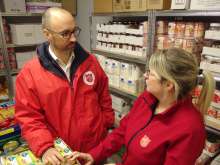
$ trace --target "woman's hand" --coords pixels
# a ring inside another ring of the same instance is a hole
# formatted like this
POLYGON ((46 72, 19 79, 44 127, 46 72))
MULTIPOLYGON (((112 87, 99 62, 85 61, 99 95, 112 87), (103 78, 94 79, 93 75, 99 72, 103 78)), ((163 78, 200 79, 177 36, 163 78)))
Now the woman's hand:
POLYGON ((94 163, 94 159, 93 158, 90 154, 78 152, 76 151, 74 152, 70 155, 66 156, 65 158, 71 161, 75 161, 77 158, 81 159, 85 161, 85 165, 92 165, 94 163))
POLYGON ((48 165, 60 165, 62 161, 63 163, 64 161, 64 159, 56 149, 51 147, 52 148, 47 149, 45 153, 43 154, 42 158, 43 164, 48 165))

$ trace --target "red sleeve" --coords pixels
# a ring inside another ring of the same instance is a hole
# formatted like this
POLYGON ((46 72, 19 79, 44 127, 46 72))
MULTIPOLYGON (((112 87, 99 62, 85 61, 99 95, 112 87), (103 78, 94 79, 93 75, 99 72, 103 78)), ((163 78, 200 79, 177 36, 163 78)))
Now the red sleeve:
POLYGON ((103 160, 120 150, 123 145, 125 145, 125 136, 127 128, 127 124, 129 121, 130 116, 136 111, 138 105, 141 98, 142 97, 138 97, 138 98, 134 103, 132 108, 128 114, 120 121, 120 123, 119 127, 114 129, 99 145, 91 150, 90 150, 89 154, 90 153, 94 159, 96 163, 98 163, 103 160))
POLYGON ((96 163, 98 163, 103 160, 110 156, 114 153, 120 150, 120 149, 124 143, 125 142, 124 138, 126 130, 126 124, 128 119, 128 115, 121 120, 120 125, 119 127, 115 129, 96 147, 91 150, 90 150, 89 154, 90 153, 94 159, 96 163))
POLYGON ((109 128, 113 126, 114 122, 114 112, 112 108, 112 101, 110 95, 109 89, 108 78, 104 72, 99 64, 98 63, 98 67, 100 75, 100 79, 98 81, 98 86, 97 90, 98 90, 99 101, 103 114, 103 119, 105 120, 105 124, 107 128, 109 128))
POLYGON ((45 150, 50 147, 53 146, 53 138, 45 122, 46 121, 41 108, 39 99, 36 91, 34 85, 34 83, 31 76, 27 70, 24 70, 20 72, 20 73, 17 77, 16 81, 15 112, 15 117, 17 121, 21 127, 22 135, 28 143, 30 148, 34 152, 36 156, 40 157, 45 150))
POLYGON ((196 160, 200 155, 203 149, 205 141, 205 130, 202 131, 200 128, 200 131, 195 132, 191 131, 193 130, 187 131, 182 130, 182 132, 189 132, 175 139, 177 140, 174 141, 170 143, 172 144, 168 146, 168 148, 166 156, 164 165, 184 165, 188 164, 190 165, 194 165, 196 160))

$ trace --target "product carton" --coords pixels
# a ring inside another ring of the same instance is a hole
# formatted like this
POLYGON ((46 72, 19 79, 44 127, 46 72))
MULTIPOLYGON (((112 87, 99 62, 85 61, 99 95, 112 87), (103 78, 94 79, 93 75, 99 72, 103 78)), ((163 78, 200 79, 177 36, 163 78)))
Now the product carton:
POLYGON ((190 0, 172 0, 171 9, 189 9, 190 7, 190 0))
POLYGON ((124 12, 124 0, 113 0, 113 12, 124 12))
POLYGON ((146 11, 147 9, 147 0, 124 0, 124 11, 127 12, 143 11, 146 11))
POLYGON ((78 14, 77 13, 77 4, 76 0, 62 0, 62 7, 74 15, 78 14))
POLYGON ((1 0, 0 4, 1 3, 0 5, 3 6, 4 6, 4 7, 3 11, 8 12, 20 12, 25 13, 26 11, 25 0, 3 0, 3 5, 1 0))
POLYGON ((170 9, 171 5, 171 0, 148 0, 148 9, 170 9))
POLYGON ((220 1, 218 0, 191 0, 190 9, 197 10, 220 10, 220 1))
POLYGON ((93 0, 94 13, 109 13, 113 12, 113 4, 112 0, 103 0, 105 1, 101 0, 93 0))
POLYGON ((35 44, 36 42, 36 40, 34 28, 34 24, 10 24, 11 31, 12 37, 12 41, 13 43, 18 45, 31 44, 35 44))

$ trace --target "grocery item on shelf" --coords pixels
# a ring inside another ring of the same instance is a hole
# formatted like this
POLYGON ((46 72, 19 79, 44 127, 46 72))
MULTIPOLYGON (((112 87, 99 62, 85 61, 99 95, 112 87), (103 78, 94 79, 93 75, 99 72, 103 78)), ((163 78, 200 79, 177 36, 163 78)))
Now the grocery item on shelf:
MULTIPOLYGON (((27 151, 23 151, 21 148, 25 146, 24 145, 25 143, 23 141, 23 145, 22 147, 21 145, 19 149, 19 144, 17 141, 10 141, 3 146, 4 150, 7 150, 6 155, 0 157, 0 164, 7 165, 43 165, 42 161, 38 158, 27 148, 24 149, 27 151), (15 149, 16 148, 18 149, 12 152, 11 151, 15 149), (20 151, 22 152, 19 152, 20 151)), ((57 137, 54 141, 54 146, 60 153, 63 157, 64 157, 72 153, 72 151, 65 143, 62 139, 58 138, 57 137)), ((65 162, 62 162, 61 165, 80 165, 80 162, 77 160, 73 162, 71 161, 65 160, 65 162)), ((22 142, 22 140, 19 141, 22 142)))
POLYGON ((102 57, 102 55, 95 54, 99 62, 103 68, 107 75, 109 79, 109 85, 113 87, 117 88, 123 91, 133 95, 136 95, 140 93, 144 90, 144 86, 143 73, 142 69, 136 64, 128 63, 111 59, 110 58, 102 57))
POLYGON ((7 82, 5 81, 7 81, 6 78, 7 77, 1 76, 0 77, 0 102, 3 102, 8 100, 9 99, 8 86, 7 82))
POLYGON ((96 49, 101 50, 124 55, 125 56, 140 58, 146 58, 147 44, 147 38, 148 28, 147 30, 148 22, 146 21, 141 23, 135 22, 110 22, 106 24, 97 24, 96 26, 97 34, 97 38, 96 49))

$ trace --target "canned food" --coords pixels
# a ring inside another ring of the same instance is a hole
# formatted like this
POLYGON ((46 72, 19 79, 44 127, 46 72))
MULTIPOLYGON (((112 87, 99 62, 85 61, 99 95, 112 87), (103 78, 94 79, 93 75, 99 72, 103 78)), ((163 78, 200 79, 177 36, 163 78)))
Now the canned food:
POLYGON ((157 37, 156 46, 158 50, 167 49, 168 47, 168 36, 159 36, 157 37))
POLYGON ((167 21, 157 21, 157 34, 167 34, 168 29, 168 25, 167 21))
POLYGON ((183 39, 181 38, 176 38, 174 43, 174 47, 178 48, 182 48, 183 46, 183 39))
POLYGON ((174 22, 169 22, 168 25, 168 35, 170 36, 174 36, 175 34, 176 23, 174 22))
POLYGON ((188 22, 187 24, 186 22, 185 31, 185 37, 194 37, 194 23, 192 22, 188 22))
POLYGON ((185 23, 183 22, 177 22, 176 24, 175 33, 177 37, 183 37, 185 33, 185 23))
POLYGON ((202 38, 204 35, 205 30, 205 26, 203 22, 196 22, 194 25, 194 37, 197 38, 202 38))
POLYGON ((193 39, 183 39, 183 41, 182 48, 187 51, 191 53, 195 52, 194 51, 195 44, 195 40, 193 39))

